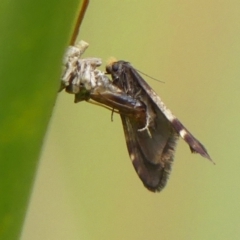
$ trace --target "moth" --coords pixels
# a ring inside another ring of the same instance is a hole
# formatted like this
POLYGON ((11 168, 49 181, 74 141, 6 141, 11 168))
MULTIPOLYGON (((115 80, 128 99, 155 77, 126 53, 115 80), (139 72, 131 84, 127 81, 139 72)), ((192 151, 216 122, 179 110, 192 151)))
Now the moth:
POLYGON ((114 62, 106 66, 106 72, 112 76, 112 81, 103 73, 97 69, 101 64, 101 59, 95 58, 81 58, 82 54, 88 46, 87 42, 80 41, 78 45, 69 47, 65 57, 64 63, 65 67, 61 80, 60 92, 63 88, 67 92, 75 95, 75 103, 83 101, 89 102, 93 100, 102 106, 109 108, 114 112, 119 112, 122 122, 127 146, 130 158, 137 173, 146 188, 153 192, 160 191, 165 187, 171 171, 177 142, 179 137, 183 138, 190 148, 191 152, 198 153, 204 157, 212 161, 204 146, 192 135, 164 104, 160 98, 145 81, 129 62, 123 61, 114 62))
POLYGON ((145 109, 144 111, 134 111, 134 106, 131 114, 125 114, 125 106, 118 106, 118 108, 123 126, 128 152, 134 167, 139 177, 142 181, 145 187, 151 191, 161 191, 166 185, 172 166, 177 142, 180 135, 189 146, 192 153, 198 153, 202 156, 212 161, 206 149, 183 125, 171 112, 164 104, 160 98, 128 61, 119 61, 109 64, 106 68, 107 73, 112 75, 112 84, 117 87, 130 98, 135 99, 142 104, 145 109))

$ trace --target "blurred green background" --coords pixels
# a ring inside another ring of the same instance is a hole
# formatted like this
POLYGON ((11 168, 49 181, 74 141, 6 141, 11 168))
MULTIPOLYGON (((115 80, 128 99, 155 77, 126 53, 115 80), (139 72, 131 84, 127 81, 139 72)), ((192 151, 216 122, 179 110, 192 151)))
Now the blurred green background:
POLYGON ((17 1, 1 0, 0 5, 0 108, 1 111, 0 116, 0 240, 12 240, 19 239, 20 232, 28 205, 31 190, 33 186, 33 182, 38 164, 40 152, 47 126, 56 100, 61 70, 62 55, 69 41, 72 30, 80 4, 80 0, 50 0, 46 2, 42 1, 21 0, 17 1))
POLYGON ((191 154, 187 145, 181 140, 175 156, 175 164, 167 186, 161 193, 153 194, 144 188, 132 166, 127 151, 120 119, 118 115, 114 114, 114 122, 111 122, 111 112, 87 103, 73 104, 73 96, 65 93, 59 94, 46 138, 29 210, 21 240, 64 239, 92 239, 103 240, 134 239, 138 240, 149 239, 175 240, 198 239, 212 240, 239 239, 240 231, 240 178, 239 115, 240 99, 239 95, 240 85, 240 2, 232 0, 226 1, 208 0, 198 1, 137 1, 131 0, 115 1, 91 0, 81 28, 79 39, 89 42, 90 46, 84 57, 101 57, 105 62, 110 56, 129 61, 138 69, 165 82, 165 85, 144 77, 161 97, 166 104, 191 132, 205 145, 216 164, 215 166, 201 156, 191 154))

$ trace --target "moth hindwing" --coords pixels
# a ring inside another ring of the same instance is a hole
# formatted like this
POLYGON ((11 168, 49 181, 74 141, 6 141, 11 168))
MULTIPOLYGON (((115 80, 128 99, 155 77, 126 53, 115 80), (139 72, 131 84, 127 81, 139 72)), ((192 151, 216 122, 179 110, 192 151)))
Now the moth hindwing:
POLYGON ((161 191, 166 184, 171 170, 176 146, 179 136, 183 138, 189 146, 192 152, 197 153, 210 160, 211 159, 205 148, 181 123, 164 104, 159 97, 131 65, 130 63, 123 61, 119 61, 108 65, 106 69, 109 74, 111 74, 113 81, 113 85, 117 86, 121 90, 130 97, 139 101, 145 107, 145 111, 140 112, 137 114, 124 114, 124 106, 118 108, 122 122, 128 150, 131 160, 137 173, 145 186, 152 191, 161 191))

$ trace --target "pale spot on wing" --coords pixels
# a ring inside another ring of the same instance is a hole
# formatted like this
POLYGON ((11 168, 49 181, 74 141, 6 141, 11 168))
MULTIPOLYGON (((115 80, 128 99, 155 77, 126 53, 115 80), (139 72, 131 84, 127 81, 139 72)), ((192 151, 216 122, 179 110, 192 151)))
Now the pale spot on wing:
POLYGON ((172 121, 176 118, 175 117, 169 109, 165 108, 164 111, 164 113, 168 120, 172 121))
POLYGON ((135 159, 135 158, 134 154, 130 154, 130 157, 133 162, 135 159))
POLYGON ((186 130, 184 129, 182 129, 182 131, 181 129, 179 133, 181 137, 184 138, 187 134, 186 130))

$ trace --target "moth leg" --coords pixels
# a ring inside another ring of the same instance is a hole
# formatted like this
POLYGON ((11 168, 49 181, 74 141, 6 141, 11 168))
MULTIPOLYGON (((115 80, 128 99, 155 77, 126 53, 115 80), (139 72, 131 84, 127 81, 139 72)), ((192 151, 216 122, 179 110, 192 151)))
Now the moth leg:
POLYGON ((149 131, 149 127, 151 120, 151 115, 149 114, 149 110, 147 109, 149 109, 147 106, 146 111, 146 123, 144 127, 140 129, 137 130, 140 132, 142 132, 146 130, 147 131, 150 138, 152 138, 151 132, 149 131))
POLYGON ((111 108, 105 105, 91 100, 87 100, 88 103, 98 106, 102 107, 112 112, 112 116, 113 114, 114 113, 120 114, 119 113, 119 111, 113 108, 111 108))
POLYGON ((113 108, 112 107, 111 116, 111 120, 113 123, 113 117, 115 109, 113 108))

